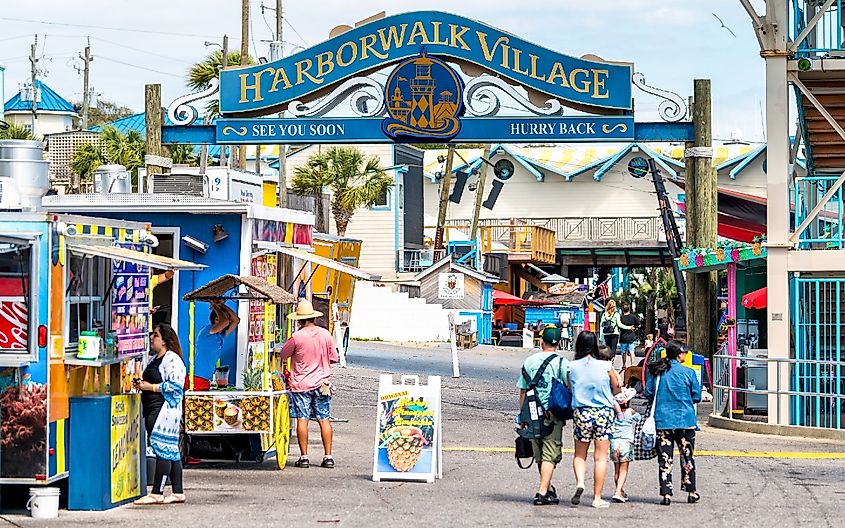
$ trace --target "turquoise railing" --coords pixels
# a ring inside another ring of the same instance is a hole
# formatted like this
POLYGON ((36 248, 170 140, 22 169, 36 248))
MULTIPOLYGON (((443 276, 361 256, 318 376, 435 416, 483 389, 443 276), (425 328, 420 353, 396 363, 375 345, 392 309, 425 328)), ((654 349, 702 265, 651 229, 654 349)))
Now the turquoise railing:
POLYGON ((791 366, 791 390, 790 403, 791 425, 837 429, 842 429, 843 407, 843 397, 845 393, 845 360, 842 343, 845 332, 842 302, 845 298, 845 278, 816 278, 796 277, 791 280, 792 317, 794 341, 794 354, 791 366))
MULTIPOLYGON (((824 206, 800 236, 797 249, 845 249, 845 235, 843 223, 843 191, 841 187, 824 206)), ((794 196, 793 222, 796 229, 803 223, 813 209, 837 181, 838 176, 813 176, 796 178, 793 188, 794 196)))
MULTIPOLYGON (((845 51, 845 42, 843 38, 843 18, 842 14, 843 0, 836 0, 824 13, 817 24, 800 45, 795 55, 799 57, 809 57, 825 55, 837 51, 845 51)), ((790 0, 787 4, 788 13, 787 18, 789 25, 789 38, 794 41, 812 18, 824 4, 825 0, 790 0)))

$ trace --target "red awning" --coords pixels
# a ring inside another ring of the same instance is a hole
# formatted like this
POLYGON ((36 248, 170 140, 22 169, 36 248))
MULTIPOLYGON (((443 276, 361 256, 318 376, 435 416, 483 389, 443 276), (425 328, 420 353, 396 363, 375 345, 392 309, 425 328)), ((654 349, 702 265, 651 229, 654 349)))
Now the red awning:
POLYGON ((552 302, 540 300, 526 300, 505 292, 497 290, 493 290, 493 304, 501 306, 504 305, 514 305, 535 306, 548 305, 553 304, 552 302))
POLYGON ((743 307, 751 309, 761 309, 767 307, 767 286, 747 294, 742 297, 742 303, 743 307))

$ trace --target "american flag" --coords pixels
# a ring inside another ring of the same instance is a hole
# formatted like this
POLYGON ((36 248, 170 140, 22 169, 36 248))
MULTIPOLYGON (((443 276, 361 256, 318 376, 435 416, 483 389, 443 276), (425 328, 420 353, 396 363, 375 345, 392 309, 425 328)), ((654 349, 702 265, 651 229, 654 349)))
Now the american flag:
POLYGON ((597 286, 597 293, 600 299, 604 300, 610 297, 610 279, 606 280, 597 286))

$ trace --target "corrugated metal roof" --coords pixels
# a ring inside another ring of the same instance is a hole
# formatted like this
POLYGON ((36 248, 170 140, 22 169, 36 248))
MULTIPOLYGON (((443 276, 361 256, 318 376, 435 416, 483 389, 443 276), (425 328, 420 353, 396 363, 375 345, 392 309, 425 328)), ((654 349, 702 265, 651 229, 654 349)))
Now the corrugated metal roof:
MULTIPOLYGON (((48 86, 40 81, 36 81, 36 85, 41 94, 41 98, 36 107, 37 111, 67 112, 76 115, 77 113, 72 104, 62 97, 48 86)), ((32 102, 22 100, 20 92, 18 92, 4 104, 4 108, 5 112, 17 112, 24 111, 29 112, 32 108, 32 102)))

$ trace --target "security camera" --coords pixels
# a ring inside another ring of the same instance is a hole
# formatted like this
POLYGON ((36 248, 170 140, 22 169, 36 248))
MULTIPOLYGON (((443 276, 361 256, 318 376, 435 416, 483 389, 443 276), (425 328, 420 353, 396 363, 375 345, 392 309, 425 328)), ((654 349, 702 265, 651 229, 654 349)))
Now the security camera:
POLYGON ((190 248, 194 250, 203 254, 207 252, 209 245, 202 241, 187 235, 182 237, 182 241, 190 248))
POLYGON ((76 225, 72 224, 68 224, 64 222, 59 222, 56 227, 58 233, 65 236, 70 237, 74 237, 79 235, 76 225))

